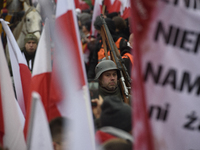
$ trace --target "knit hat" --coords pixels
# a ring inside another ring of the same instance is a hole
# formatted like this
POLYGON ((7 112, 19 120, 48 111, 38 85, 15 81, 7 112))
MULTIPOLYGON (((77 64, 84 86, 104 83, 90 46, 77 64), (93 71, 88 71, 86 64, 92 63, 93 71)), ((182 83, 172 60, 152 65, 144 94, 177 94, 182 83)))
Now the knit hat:
POLYGON ((82 25, 86 23, 88 21, 92 19, 92 18, 91 14, 87 13, 81 13, 79 16, 79 20, 80 20, 82 25))
POLYGON ((32 40, 36 42, 37 44, 38 42, 38 38, 33 34, 27 34, 24 39, 24 43, 26 43, 30 40, 32 40))
POLYGON ((101 107, 102 110, 100 118, 101 125, 102 127, 106 126, 110 126, 123 130, 127 132, 130 132, 132 128, 132 120, 131 115, 132 111, 130 106, 127 104, 121 101, 119 97, 115 96, 106 96, 104 99, 104 101, 101 107))

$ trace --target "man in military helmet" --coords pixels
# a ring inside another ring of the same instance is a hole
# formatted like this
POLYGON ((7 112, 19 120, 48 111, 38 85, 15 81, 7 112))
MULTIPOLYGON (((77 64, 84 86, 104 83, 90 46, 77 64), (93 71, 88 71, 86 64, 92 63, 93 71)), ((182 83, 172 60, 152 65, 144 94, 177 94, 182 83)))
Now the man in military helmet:
POLYGON ((34 61, 35 55, 38 43, 38 41, 37 37, 33 34, 27 34, 24 40, 25 45, 22 49, 22 53, 24 56, 27 62, 29 68, 32 72, 34 61))
POLYGON ((96 73, 95 79, 98 79, 99 83, 99 93, 102 97, 103 99, 106 96, 116 95, 117 96, 122 100, 123 99, 118 84, 118 80, 120 76, 120 73, 115 63, 111 60, 104 60, 97 64, 95 70, 95 75, 96 73))

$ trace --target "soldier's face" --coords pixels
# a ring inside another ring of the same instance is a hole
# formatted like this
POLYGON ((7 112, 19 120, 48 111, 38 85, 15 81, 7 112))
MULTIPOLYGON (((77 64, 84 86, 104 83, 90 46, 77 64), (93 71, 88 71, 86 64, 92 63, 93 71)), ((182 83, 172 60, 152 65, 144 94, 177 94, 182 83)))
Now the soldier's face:
POLYGON ((32 54, 36 51, 37 45, 37 44, 34 40, 30 40, 25 44, 25 48, 28 54, 32 54))
POLYGON ((108 70, 110 71, 105 71, 107 72, 102 73, 100 80, 100 85, 108 90, 109 90, 111 91, 116 89, 117 85, 117 71, 115 70, 108 70))

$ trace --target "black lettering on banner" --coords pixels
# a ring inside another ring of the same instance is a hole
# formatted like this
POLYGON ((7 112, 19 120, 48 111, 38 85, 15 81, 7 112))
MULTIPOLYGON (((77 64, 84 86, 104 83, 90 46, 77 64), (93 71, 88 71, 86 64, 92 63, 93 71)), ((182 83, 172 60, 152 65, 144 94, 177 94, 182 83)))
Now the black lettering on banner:
POLYGON ((199 116, 197 116, 195 111, 192 111, 192 113, 186 116, 187 120, 188 121, 184 123, 183 127, 188 130, 192 130, 192 131, 196 130, 200 131, 200 121, 198 117, 199 116))
POLYGON ((149 111, 149 118, 153 118, 155 115, 156 119, 157 120, 163 121, 163 122, 167 120, 169 110, 169 106, 171 106, 167 103, 164 108, 160 106, 156 105, 151 105, 149 111))
POLYGON ((189 52, 190 50, 190 48, 188 48, 187 49, 186 44, 192 44, 193 41, 187 37, 195 35, 194 34, 194 32, 185 30, 183 33, 182 39, 180 47, 182 49, 189 52))
POLYGON ((172 69, 170 70, 169 71, 166 76, 162 84, 164 86, 167 84, 171 85, 174 90, 176 89, 176 80, 177 82, 176 75, 176 71, 172 69))
POLYGON ((169 45, 180 48, 180 49, 185 51, 186 52, 194 53, 195 54, 198 52, 200 43, 200 33, 195 33, 194 31, 188 30, 184 30, 178 27, 171 25, 169 25, 168 30, 161 21, 158 21, 158 22, 155 33, 154 38, 155 41, 158 42, 158 40, 162 38, 167 46, 168 45, 169 45))
POLYGON ((148 62, 145 70, 144 77, 144 81, 146 82, 151 79, 157 85, 163 86, 164 87, 168 85, 175 91, 179 91, 181 92, 185 91, 189 93, 193 93, 192 92, 199 96, 200 94, 200 76, 197 76, 193 81, 192 83, 191 78, 191 76, 189 72, 183 72, 180 80, 177 79, 177 71, 174 69, 169 69, 166 74, 163 73, 164 67, 160 65, 158 65, 157 70, 155 66, 154 68, 151 62, 148 62), (178 82, 179 81, 181 82, 178 82))
POLYGON ((200 1, 198 0, 183 0, 184 4, 185 7, 189 9, 190 8, 195 10, 196 9, 200 9, 200 1))
POLYGON ((159 66, 157 72, 154 71, 152 66, 150 62, 149 63, 148 61, 146 70, 144 80, 147 81, 149 75, 152 75, 153 81, 157 84, 158 84, 162 70, 163 67, 161 66, 159 66))
POLYGON ((190 93, 195 87, 197 87, 196 94, 199 95, 200 93, 200 77, 197 77, 193 84, 191 83, 190 74, 186 72, 184 72, 182 78, 181 86, 180 87, 180 91, 183 91, 184 87, 186 87, 188 92, 190 93))

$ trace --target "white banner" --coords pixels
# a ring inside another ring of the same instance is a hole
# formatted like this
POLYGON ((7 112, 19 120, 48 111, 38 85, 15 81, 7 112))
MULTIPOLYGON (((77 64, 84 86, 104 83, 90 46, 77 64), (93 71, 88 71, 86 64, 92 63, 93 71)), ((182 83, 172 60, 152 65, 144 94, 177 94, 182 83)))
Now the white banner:
MULTIPOLYGON (((200 64, 200 6, 200 2, 195 0, 194 1, 160 0, 157 2, 153 12, 148 31, 144 40, 140 45, 140 49, 142 64, 142 72, 144 79, 145 96, 147 104, 147 110, 151 121, 154 149, 157 150, 200 150, 200 64)), ((149 14, 145 14, 150 18, 149 14)))

